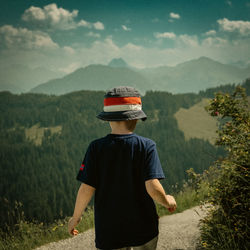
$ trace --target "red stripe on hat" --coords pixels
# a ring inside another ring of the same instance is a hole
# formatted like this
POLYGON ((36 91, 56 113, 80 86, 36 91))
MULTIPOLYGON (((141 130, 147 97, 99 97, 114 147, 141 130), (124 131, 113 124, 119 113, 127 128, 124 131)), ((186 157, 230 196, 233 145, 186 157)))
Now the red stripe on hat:
POLYGON ((118 105, 133 104, 141 104, 141 98, 139 97, 112 97, 110 98, 105 98, 104 101, 104 106, 118 105))

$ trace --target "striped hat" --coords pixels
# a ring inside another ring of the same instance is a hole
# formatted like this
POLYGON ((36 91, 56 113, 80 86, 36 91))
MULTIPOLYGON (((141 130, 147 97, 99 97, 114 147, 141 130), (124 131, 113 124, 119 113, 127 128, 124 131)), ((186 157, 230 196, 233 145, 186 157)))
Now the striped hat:
POLYGON ((107 121, 118 121, 129 120, 142 119, 143 121, 147 119, 147 115, 143 112, 142 107, 141 97, 138 91, 134 88, 133 87, 121 86, 122 87, 117 87, 110 90, 105 94, 104 99, 104 107, 102 112, 98 115, 97 114, 97 118, 107 121))

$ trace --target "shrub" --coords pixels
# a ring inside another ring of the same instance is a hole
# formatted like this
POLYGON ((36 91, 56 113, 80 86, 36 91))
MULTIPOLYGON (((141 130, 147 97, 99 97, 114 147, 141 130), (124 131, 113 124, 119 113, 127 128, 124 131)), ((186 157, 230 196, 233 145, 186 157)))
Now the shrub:
POLYGON ((250 161, 249 153, 250 139, 250 123, 249 106, 245 92, 243 88, 238 86, 233 94, 229 94, 217 93, 215 97, 207 108, 207 111, 213 116, 217 116, 221 121, 221 126, 218 132, 218 138, 216 144, 224 147, 227 152, 227 156, 223 159, 218 160, 209 171, 216 171, 216 178, 213 178, 210 184, 210 192, 209 201, 212 206, 207 215, 202 222, 201 233, 202 247, 208 249, 225 249, 229 250, 240 249, 250 249, 249 229, 250 193, 249 183, 250 179, 249 165, 250 161))

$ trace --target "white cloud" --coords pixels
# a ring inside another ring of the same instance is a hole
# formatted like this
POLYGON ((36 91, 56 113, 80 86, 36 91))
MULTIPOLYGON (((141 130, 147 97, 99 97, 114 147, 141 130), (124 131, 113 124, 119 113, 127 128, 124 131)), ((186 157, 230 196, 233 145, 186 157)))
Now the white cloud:
POLYGON ((71 47, 67 46, 64 46, 63 49, 67 54, 71 55, 75 54, 75 50, 71 47))
POLYGON ((211 30, 207 32, 206 31, 205 35, 210 36, 212 35, 216 35, 216 31, 215 30, 211 30))
POLYGON ((69 11, 63 8, 59 7, 54 3, 53 3, 42 7, 44 8, 36 7, 32 6, 26 10, 22 16, 22 20, 36 27, 40 28, 51 29, 55 29, 66 30, 75 29, 79 27, 93 28, 99 30, 104 30, 104 24, 98 21, 99 22, 92 23, 82 19, 78 22, 74 19, 76 19, 78 15, 78 10, 69 11))
POLYGON ((177 47, 197 47, 199 44, 198 37, 196 36, 192 36, 185 34, 183 35, 178 36, 177 43, 177 47))
POLYGON ((131 31, 131 28, 128 28, 126 25, 122 25, 122 29, 125 31, 131 31))
POLYGON ((11 25, 5 25, 1 27, 0 28, 0 35, 2 43, 6 49, 16 49, 20 48, 25 49, 53 49, 58 48, 58 45, 54 42, 53 41, 48 34, 40 31, 33 31, 29 30, 26 28, 16 28, 11 25))
POLYGON ((100 38, 100 34, 99 33, 95 33, 91 31, 92 32, 90 32, 85 35, 89 37, 100 38))
POLYGON ((139 51, 143 48, 140 46, 136 45, 132 43, 127 43, 129 44, 126 44, 123 48, 133 51, 139 51))
POLYGON ((235 41, 226 40, 219 37, 207 37, 199 41, 197 37, 184 34, 175 38, 176 47, 172 48, 146 47, 132 43, 128 43, 123 46, 119 46, 109 37, 103 40, 94 41, 90 47, 82 44, 75 45, 74 48, 69 47, 60 48, 53 50, 49 53, 38 51, 19 50, 15 53, 10 50, 10 54, 0 57, 0 65, 12 62, 20 63, 24 63, 33 67, 38 66, 50 67, 53 70, 58 70, 69 73, 80 67, 86 66, 90 64, 107 64, 111 59, 121 57, 131 66, 142 68, 147 67, 155 67, 163 65, 173 65, 202 56, 206 56, 218 61, 225 63, 240 60, 245 62, 249 61, 250 55, 250 51, 249 47, 250 41, 250 37, 235 41))
POLYGON ((93 23, 93 27, 97 30, 104 30, 104 24, 103 23, 98 21, 99 22, 93 23))
POLYGON ((104 30, 104 28, 105 28, 103 23, 99 22, 100 21, 93 23, 91 23, 84 20, 82 20, 76 25, 80 27, 83 26, 81 27, 93 28, 97 30, 104 30))
POLYGON ((176 19, 180 19, 180 15, 176 13, 171 12, 169 16, 171 17, 169 18, 176 19))
POLYGON ((155 33, 154 36, 159 39, 160 38, 164 38, 175 39, 176 37, 176 35, 172 32, 166 32, 162 33, 155 33))
POLYGON ((60 68, 59 67, 59 71, 60 71, 67 74, 74 72, 76 70, 81 67, 81 63, 77 62, 74 62, 64 67, 60 68))
POLYGON ((76 25, 80 27, 84 27, 91 28, 92 26, 92 24, 91 23, 86 21, 82 19, 82 20, 76 25))
POLYGON ((217 20, 218 23, 220 28, 222 31, 231 32, 236 32, 243 36, 247 36, 250 35, 250 22, 248 21, 240 21, 242 20, 236 21, 231 21, 226 18, 222 19, 217 20))
POLYGON ((52 4, 47 5, 42 8, 32 6, 26 10, 22 16, 22 20, 24 21, 40 27, 51 28, 55 28, 65 30, 72 29, 76 28, 76 24, 74 20, 77 16, 78 14, 78 10, 74 10, 71 12, 67 10, 62 8, 58 8, 56 4, 52 2, 52 4))
POLYGON ((219 37, 209 37, 207 38, 202 41, 202 45, 206 47, 218 47, 225 46, 228 42, 228 41, 219 37))

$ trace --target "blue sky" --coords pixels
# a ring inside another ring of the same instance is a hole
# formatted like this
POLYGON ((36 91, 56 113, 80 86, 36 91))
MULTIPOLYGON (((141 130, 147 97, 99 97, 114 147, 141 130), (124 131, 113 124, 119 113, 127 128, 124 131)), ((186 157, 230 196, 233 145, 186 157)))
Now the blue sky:
POLYGON ((122 57, 131 65, 139 68, 148 67, 154 67, 162 65, 173 65, 202 56, 206 56, 223 63, 233 63, 240 61, 246 65, 250 63, 250 0, 165 0, 94 0, 90 1, 62 0, 55 1, 39 0, 2 0, 0 12, 0 67, 17 63, 26 65, 30 67, 46 67, 52 70, 68 73, 80 67, 95 63, 107 64, 113 57, 122 57))

